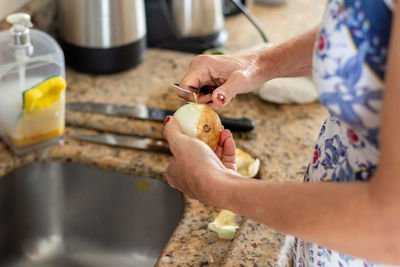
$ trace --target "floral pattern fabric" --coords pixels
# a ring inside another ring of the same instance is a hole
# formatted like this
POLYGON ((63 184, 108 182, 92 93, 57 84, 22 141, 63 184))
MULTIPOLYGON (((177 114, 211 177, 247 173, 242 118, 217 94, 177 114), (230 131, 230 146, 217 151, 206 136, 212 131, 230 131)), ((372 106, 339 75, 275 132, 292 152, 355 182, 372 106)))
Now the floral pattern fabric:
MULTIPOLYGON (((379 136, 380 118, 388 47, 394 2, 390 0, 328 0, 323 22, 316 41, 313 62, 313 79, 319 91, 321 102, 327 107, 329 114, 321 129, 318 140, 313 153, 313 157, 306 172, 304 180, 308 182, 341 182, 364 181, 370 179, 374 173, 378 164, 379 148, 379 136)), ((294 265, 298 267, 321 266, 328 267, 332 266, 347 267, 371 267, 386 266, 342 254, 319 245, 296 238, 294 245, 294 265)))

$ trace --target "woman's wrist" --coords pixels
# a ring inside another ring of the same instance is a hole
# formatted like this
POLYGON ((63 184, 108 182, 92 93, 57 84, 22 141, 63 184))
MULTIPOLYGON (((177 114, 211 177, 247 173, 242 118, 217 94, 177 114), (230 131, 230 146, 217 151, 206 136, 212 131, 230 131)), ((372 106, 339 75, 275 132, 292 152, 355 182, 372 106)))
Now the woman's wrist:
POLYGON ((302 35, 283 43, 263 50, 256 53, 258 70, 257 76, 263 77, 264 82, 275 78, 286 77, 306 76, 311 74, 312 57, 315 40, 318 32, 319 27, 315 27, 302 35))
POLYGON ((280 59, 282 56, 277 47, 273 47, 260 51, 256 53, 257 63, 258 68, 257 71, 257 76, 265 82, 266 82, 275 78, 279 77, 281 72, 281 68, 282 70, 284 68, 279 65, 282 65, 282 60, 280 59))
POLYGON ((208 204, 221 208, 226 209, 230 209, 232 205, 231 201, 235 191, 237 188, 237 183, 239 179, 245 179, 238 174, 234 171, 227 169, 224 170, 214 171, 208 176, 212 181, 208 179, 203 179, 202 194, 201 198, 208 204))
POLYGON ((275 78, 286 77, 291 76, 291 73, 297 72, 298 68, 301 68, 295 63, 301 63, 293 59, 296 57, 302 57, 298 51, 294 51, 291 47, 291 41, 275 46, 269 48, 261 51, 258 54, 259 75, 264 79, 264 82, 271 80, 275 78))

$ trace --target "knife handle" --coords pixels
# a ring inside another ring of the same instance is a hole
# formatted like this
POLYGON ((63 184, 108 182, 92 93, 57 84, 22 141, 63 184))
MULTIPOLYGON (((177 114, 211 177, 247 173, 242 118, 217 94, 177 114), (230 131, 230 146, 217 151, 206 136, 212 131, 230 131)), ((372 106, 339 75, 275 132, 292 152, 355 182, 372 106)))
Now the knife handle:
POLYGON ((159 140, 151 140, 147 145, 150 150, 152 151, 165 153, 170 154, 172 154, 169 148, 169 146, 168 142, 159 140))
POLYGON ((235 119, 231 118, 221 117, 221 122, 226 130, 227 129, 228 129, 232 131, 250 131, 254 129, 255 125, 254 121, 251 120, 247 118, 235 119))

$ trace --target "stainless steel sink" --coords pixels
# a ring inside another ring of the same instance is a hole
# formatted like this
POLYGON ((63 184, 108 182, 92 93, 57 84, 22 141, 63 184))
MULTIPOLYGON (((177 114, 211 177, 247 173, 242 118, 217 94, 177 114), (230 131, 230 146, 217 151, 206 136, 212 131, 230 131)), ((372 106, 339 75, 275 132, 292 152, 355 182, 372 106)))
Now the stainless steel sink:
POLYGON ((153 266, 181 218, 184 206, 184 200, 181 194, 160 181, 138 177, 76 164, 51 162, 53 163, 40 163, 20 168, 0 179, 0 266, 15 267, 102 267, 153 266))

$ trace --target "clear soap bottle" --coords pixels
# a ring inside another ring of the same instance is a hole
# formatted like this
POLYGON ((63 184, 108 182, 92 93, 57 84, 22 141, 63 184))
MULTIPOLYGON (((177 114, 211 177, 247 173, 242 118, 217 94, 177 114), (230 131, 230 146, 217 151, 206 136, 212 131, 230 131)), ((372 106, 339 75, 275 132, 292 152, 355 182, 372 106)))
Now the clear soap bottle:
POLYGON ((8 30, 0 32, 0 136, 16 154, 22 154, 48 146, 62 144, 65 125, 65 91, 66 87, 64 55, 56 41, 49 35, 39 30, 31 29, 32 25, 29 14, 18 13, 7 16, 7 22, 13 26, 8 30))

